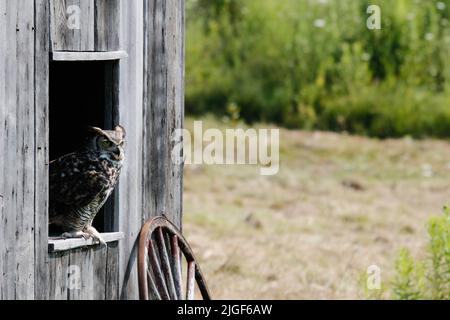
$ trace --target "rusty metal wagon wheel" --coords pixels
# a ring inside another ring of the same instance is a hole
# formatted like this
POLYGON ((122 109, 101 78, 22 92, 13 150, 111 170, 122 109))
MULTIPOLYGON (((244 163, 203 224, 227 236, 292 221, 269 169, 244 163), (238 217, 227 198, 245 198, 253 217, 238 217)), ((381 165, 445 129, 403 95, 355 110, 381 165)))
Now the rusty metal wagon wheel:
POLYGON ((203 275, 195 257, 189 245, 178 229, 169 221, 165 217, 160 216, 147 221, 141 229, 139 241, 138 266, 139 290, 139 295, 141 300, 147 300, 151 299, 160 300, 194 300, 196 283, 203 299, 210 300, 210 294, 203 275), (183 259, 183 255, 187 266, 186 271, 187 277, 185 295, 183 295, 182 265, 183 259))

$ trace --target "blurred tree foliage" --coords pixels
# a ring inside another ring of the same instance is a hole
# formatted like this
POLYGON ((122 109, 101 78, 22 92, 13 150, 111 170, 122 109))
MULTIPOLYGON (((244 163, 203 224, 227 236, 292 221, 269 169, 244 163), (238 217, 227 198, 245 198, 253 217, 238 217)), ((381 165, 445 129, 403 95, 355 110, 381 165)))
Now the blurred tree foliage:
POLYGON ((450 0, 215 0, 187 0, 186 95, 187 113, 199 114, 211 112, 220 115, 227 115, 228 110, 238 108, 240 117, 248 122, 259 121, 273 122, 290 128, 298 128, 345 131, 382 137, 410 135, 418 137, 427 136, 449 136, 450 130, 450 0), (381 7, 381 30, 369 30, 366 25, 367 9, 372 3, 381 7))

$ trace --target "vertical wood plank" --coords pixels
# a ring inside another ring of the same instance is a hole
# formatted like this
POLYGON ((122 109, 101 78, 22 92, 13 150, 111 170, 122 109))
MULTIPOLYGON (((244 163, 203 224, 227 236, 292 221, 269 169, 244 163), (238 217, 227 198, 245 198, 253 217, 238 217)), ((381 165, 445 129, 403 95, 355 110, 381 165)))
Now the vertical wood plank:
POLYGON ((166 13, 166 0, 156 0, 154 1, 145 1, 147 7, 144 12, 145 16, 145 37, 146 44, 144 48, 144 65, 145 69, 144 80, 144 163, 144 178, 143 191, 146 196, 143 199, 143 206, 145 214, 145 218, 166 213, 167 168, 167 158, 169 153, 167 139, 167 97, 166 93, 167 87, 167 61, 165 35, 167 31, 165 23, 166 13))
POLYGON ((117 300, 119 297, 119 249, 118 242, 112 242, 108 244, 107 252, 106 273, 106 300, 117 300))
POLYGON ((176 141, 172 141, 172 135, 176 129, 182 128, 184 112, 184 1, 162 0, 146 1, 145 17, 144 78, 144 146, 144 163, 152 163, 144 168, 144 211, 149 217, 161 214, 165 215, 178 226, 181 227, 182 193, 182 165, 175 165, 171 157, 172 149, 176 141))
POLYGON ((49 256, 49 260, 48 264, 49 270, 48 274, 47 291, 48 298, 52 300, 68 300, 69 268, 69 263, 70 251, 54 253, 49 256))
MULTIPOLYGON (((6 146, 6 110, 7 112, 6 103, 6 81, 0 83, 0 150, 5 150, 6 146)), ((0 46, 0 75, 6 75, 6 59, 7 55, 6 46, 7 42, 6 37, 6 19, 0 19, 0 43, 5 44, 5 45, 0 46)), ((3 283, 6 283, 4 277, 5 262, 4 257, 6 253, 4 246, 0 246, 0 300, 6 299, 6 294, 3 293, 5 289, 3 283)), ((5 185, 0 180, 0 223, 4 222, 6 214, 4 211, 5 185)), ((5 154, 3 151, 0 156, 0 174, 2 177, 5 173, 6 165, 5 166, 6 158, 5 154)), ((6 1, 0 1, 0 16, 5 17, 7 13, 6 10, 6 1)), ((5 233, 1 229, 0 236, 0 243, 6 244, 5 233)))
POLYGON ((82 256, 81 249, 77 249, 70 251, 69 257, 68 268, 69 269, 68 273, 68 287, 67 291, 68 293, 67 300, 79 300, 81 296, 81 282, 78 282, 74 287, 74 281, 79 281, 72 278, 75 276, 75 269, 81 271, 82 260, 82 256))
POLYGON ((106 296, 106 287, 107 261, 107 247, 103 246, 97 246, 91 250, 93 250, 93 270, 94 274, 93 279, 93 288, 94 290, 93 295, 93 299, 98 300, 105 300, 106 296))
POLYGON ((49 275, 48 272, 48 256, 47 249, 48 227, 48 131, 49 122, 48 99, 49 92, 48 88, 49 78, 49 31, 49 22, 50 16, 48 0, 35 0, 35 70, 34 74, 35 96, 35 155, 35 227, 35 299, 47 299, 49 295, 47 283, 49 275))
POLYGON ((167 177, 167 189, 166 194, 167 200, 167 217, 176 225, 181 227, 182 195, 183 164, 175 164, 172 158, 171 152, 178 141, 172 140, 175 130, 183 128, 184 108, 184 0, 179 1, 168 1, 166 5, 166 26, 167 30, 164 41, 167 45, 167 86, 166 90, 167 98, 167 116, 168 118, 166 138, 168 149, 167 160, 168 164, 166 173, 167 177))
POLYGON ((125 151, 126 160, 122 171, 118 188, 119 196, 119 207, 118 211, 119 229, 125 233, 125 239, 120 242, 120 251, 119 255, 120 265, 119 271, 120 275, 120 285, 121 299, 138 299, 137 280, 137 266, 133 261, 136 257, 132 255, 142 222, 142 198, 143 194, 141 188, 143 179, 142 170, 142 137, 143 115, 142 102, 143 96, 142 91, 143 81, 143 1, 129 0, 120 2, 121 22, 121 45, 128 54, 128 58, 120 61, 119 114, 119 121, 125 128, 127 132, 125 151), (130 261, 130 270, 127 270, 127 266, 130 261))
POLYGON ((1 101, 2 115, 1 131, 3 152, 2 160, 1 185, 3 206, 0 223, 3 240, 0 250, 2 269, 1 295, 3 299, 34 299, 34 161, 35 157, 34 150, 34 3, 25 0, 13 1, 9 0, 2 3, 2 43, 0 56, 3 74, 1 101))
MULTIPOLYGON (((69 285, 68 292, 68 300, 92 300, 94 296, 94 279, 93 256, 93 250, 90 248, 85 248, 83 249, 75 249, 70 252, 69 265, 69 269, 74 272, 71 276, 77 277, 73 281, 77 282, 77 286, 71 287, 69 285)), ((74 283, 69 277, 69 284, 74 283)))
POLYGON ((82 250, 82 270, 81 281, 82 285, 81 292, 81 300, 94 300, 94 294, 95 290, 94 285, 94 259, 95 253, 94 248, 87 248, 82 250))
POLYGON ((94 37, 95 11, 94 0, 50 0, 51 8, 51 29, 52 51, 94 51, 94 37), (79 17, 79 27, 71 23, 76 20, 77 14, 79 17))
POLYGON ((58 252, 50 254, 49 259, 48 298, 54 300, 101 300, 108 299, 113 300, 118 299, 119 287, 119 246, 117 241, 108 243, 108 247, 102 246, 97 246, 84 248, 80 248, 62 252, 58 252))
POLYGON ((120 23, 119 0, 95 0, 95 24, 94 31, 95 51, 114 51, 120 49, 119 37, 120 23))

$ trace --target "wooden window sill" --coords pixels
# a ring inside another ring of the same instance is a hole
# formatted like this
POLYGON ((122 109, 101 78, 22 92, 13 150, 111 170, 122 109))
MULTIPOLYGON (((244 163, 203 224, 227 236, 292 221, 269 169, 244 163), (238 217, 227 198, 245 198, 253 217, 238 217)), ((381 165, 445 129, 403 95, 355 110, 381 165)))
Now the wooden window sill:
MULTIPOLYGON (((98 243, 94 243, 93 239, 75 238, 65 239, 58 237, 49 237, 48 244, 48 252, 50 253, 69 250, 77 248, 86 247, 91 246, 98 245, 98 243)), ((102 238, 104 239, 106 243, 120 240, 124 238, 124 232, 111 232, 109 233, 101 233, 102 238)))
POLYGON ((51 54, 51 60, 56 61, 99 61, 114 60, 118 60, 128 57, 127 52, 123 51, 96 52, 85 52, 63 51, 53 51, 51 54))

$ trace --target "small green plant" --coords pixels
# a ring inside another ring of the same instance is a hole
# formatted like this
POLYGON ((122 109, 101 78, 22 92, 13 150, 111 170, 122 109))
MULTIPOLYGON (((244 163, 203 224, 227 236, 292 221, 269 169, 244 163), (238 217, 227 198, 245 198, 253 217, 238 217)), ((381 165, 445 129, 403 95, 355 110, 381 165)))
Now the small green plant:
POLYGON ((415 261, 407 249, 403 249, 398 256, 396 263, 396 275, 393 286, 393 297, 397 299, 408 300, 426 299, 441 300, 446 300, 450 299, 450 210, 446 207, 442 216, 431 218, 428 223, 429 244, 427 248, 427 254, 425 259, 415 261))

